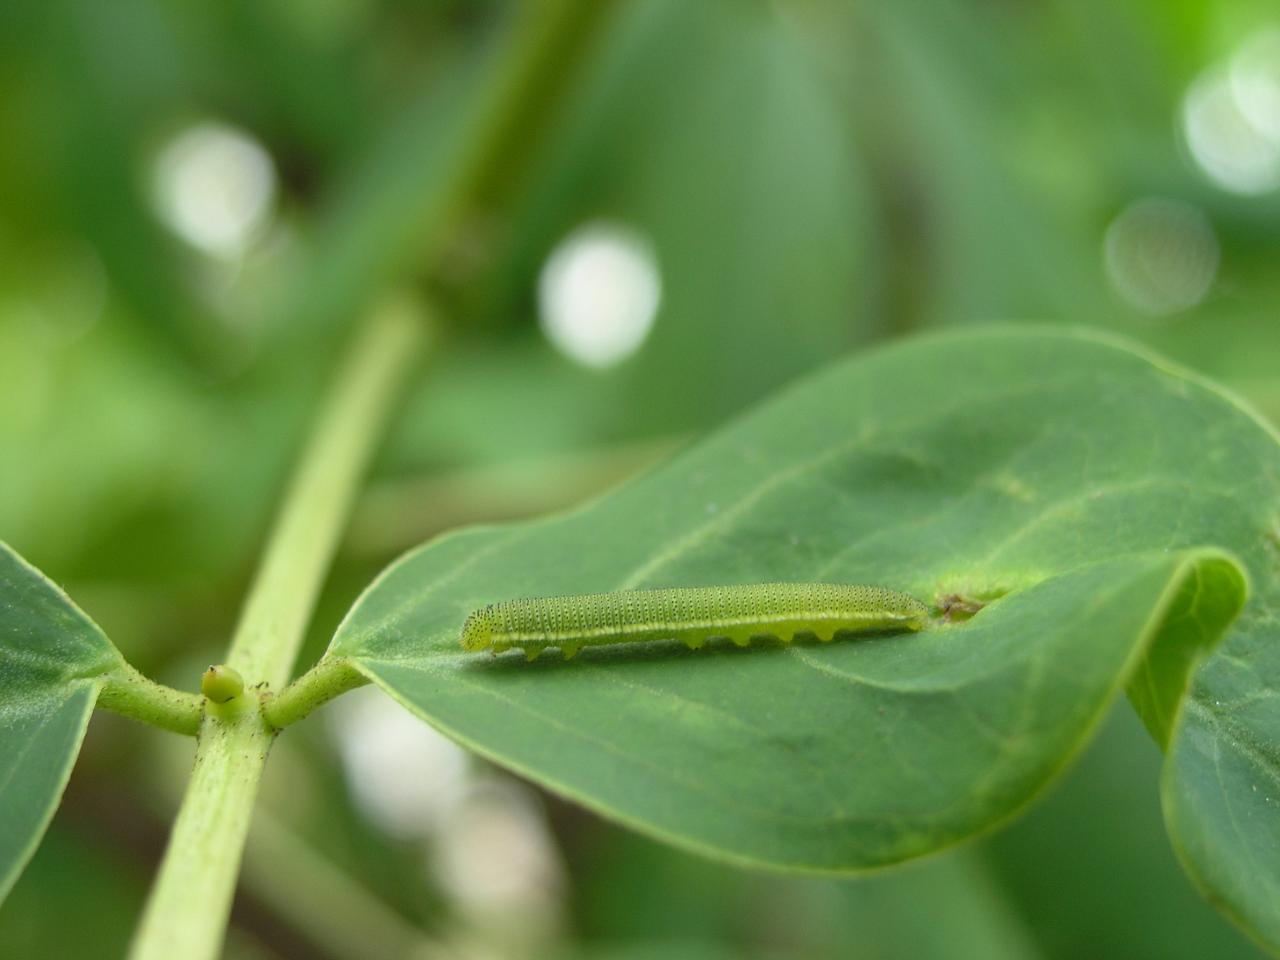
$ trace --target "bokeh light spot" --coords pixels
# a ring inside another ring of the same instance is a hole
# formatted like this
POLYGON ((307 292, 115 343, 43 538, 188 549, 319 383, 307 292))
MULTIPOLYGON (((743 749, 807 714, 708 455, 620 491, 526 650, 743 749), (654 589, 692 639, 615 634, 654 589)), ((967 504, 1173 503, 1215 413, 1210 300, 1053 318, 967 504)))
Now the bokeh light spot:
POLYGON ((1237 94, 1237 86, 1226 71, 1214 68, 1206 72, 1189 89, 1182 106, 1182 127, 1187 146, 1196 163, 1215 184, 1229 191, 1250 195, 1268 192, 1280 185, 1280 140, 1258 126, 1242 106, 1237 94))
POLYGON ((1181 201, 1159 198, 1143 198, 1127 205, 1107 228, 1104 243, 1105 264, 1112 283, 1124 299, 1143 313, 1154 316, 1164 316, 1194 307, 1206 296, 1216 276, 1219 260, 1219 245, 1211 225, 1200 209, 1181 201))
POLYGON ((390 835, 410 839, 422 836, 441 822, 446 822, 460 804, 465 793, 468 760, 465 751, 417 719, 373 687, 354 692, 333 703, 332 730, 354 799, 366 817, 390 835))
POLYGON ((236 259, 261 235, 272 213, 277 187, 276 170, 266 150, 245 132, 221 123, 203 122, 186 128, 163 146, 154 162, 152 190, 155 207, 162 220, 185 241, 213 256, 236 259))
POLYGON ((567 356, 585 365, 602 368, 621 362, 639 349, 651 330, 661 297, 661 280, 657 262, 650 244, 631 228, 612 222, 592 222, 579 227, 559 244, 545 263, 539 281, 539 310, 542 329, 553 345, 567 356))
POLYGON ((1231 62, 1230 81, 1234 97, 1241 112, 1255 128, 1273 140, 1280 141, 1280 27, 1272 27, 1257 34, 1242 46, 1231 62))

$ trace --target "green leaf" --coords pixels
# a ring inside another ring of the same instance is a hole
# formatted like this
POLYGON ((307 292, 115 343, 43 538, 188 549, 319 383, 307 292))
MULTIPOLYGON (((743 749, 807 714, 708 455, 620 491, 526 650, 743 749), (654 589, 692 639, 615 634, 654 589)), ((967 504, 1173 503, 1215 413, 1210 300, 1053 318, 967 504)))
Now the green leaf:
POLYGON ((1049 958, 1158 958, 1164 960, 1258 960, 1261 952, 1207 903, 1201 900, 1173 855, 1160 814, 1158 785, 1162 758, 1130 710, 1113 711, 1096 741, 1052 793, 1016 822, 979 847, 1003 896, 1001 906, 1031 930, 1049 958))
POLYGON ((122 665, 121 657, 99 628, 56 586, 4 544, 0 542, 0 896, 2 900, 33 853, 58 804, 77 755, 104 675, 122 665))
POLYGON ((396 563, 367 591, 339 630, 330 653, 345 656, 416 714, 486 756, 615 819, 672 842, 739 862, 849 872, 921 855, 991 828, 1026 805, 1081 749, 1117 692, 1132 680, 1133 699, 1158 742, 1171 742, 1164 791, 1170 826, 1194 876, 1264 938, 1280 944, 1280 815, 1271 812, 1278 774, 1280 652, 1264 643, 1278 616, 1276 512, 1280 449, 1268 428, 1216 389, 1165 363, 1088 333, 997 328, 916 340, 858 357, 810 379, 643 479, 572 514, 521 525, 467 530, 429 544, 396 563), (949 594, 987 604, 972 618, 911 634, 813 646, 686 649, 660 644, 590 650, 571 662, 462 655, 457 634, 468 610, 499 599, 652 586, 770 581, 817 580, 883 584, 940 604, 949 594), (1220 639, 1224 644, 1195 675, 1190 706, 1179 713, 1180 696, 1201 657, 1220 639), (1256 589, 1240 619, 1246 595, 1245 569, 1256 589))

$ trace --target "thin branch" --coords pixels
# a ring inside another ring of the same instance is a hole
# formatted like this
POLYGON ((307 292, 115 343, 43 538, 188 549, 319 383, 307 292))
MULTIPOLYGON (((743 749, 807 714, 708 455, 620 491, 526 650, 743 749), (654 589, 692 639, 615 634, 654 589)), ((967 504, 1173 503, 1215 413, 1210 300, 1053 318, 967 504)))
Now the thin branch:
MULTIPOLYGON (((399 304, 372 314, 336 383, 336 388, 301 463, 246 604, 228 661, 250 683, 281 684, 287 676, 359 481, 403 379, 426 336, 423 318, 399 304)), ((223 704, 206 703, 192 775, 160 869, 132 947, 134 960, 198 960, 219 955, 258 784, 275 731, 263 718, 257 697, 242 696, 223 704)))
MULTIPOLYGON (((341 376, 300 464, 242 614, 226 664, 239 672, 250 687, 266 683, 268 693, 287 681, 363 469, 390 416, 398 384, 421 344, 424 325, 395 311, 373 314, 341 376)), ((207 704, 199 734, 195 768, 132 949, 133 960, 206 960, 220 952, 257 787, 274 732, 258 698, 245 696, 221 705, 207 704)), ((399 257, 388 256, 383 278, 392 278, 408 259, 422 261, 432 275, 452 234, 471 212, 499 196, 509 149, 545 129, 552 110, 604 20, 605 0, 549 0, 529 6, 503 55, 485 106, 460 138, 460 161, 441 182, 431 213, 418 219, 422 229, 410 232, 399 257)), ((343 314, 358 304, 339 304, 343 314)))

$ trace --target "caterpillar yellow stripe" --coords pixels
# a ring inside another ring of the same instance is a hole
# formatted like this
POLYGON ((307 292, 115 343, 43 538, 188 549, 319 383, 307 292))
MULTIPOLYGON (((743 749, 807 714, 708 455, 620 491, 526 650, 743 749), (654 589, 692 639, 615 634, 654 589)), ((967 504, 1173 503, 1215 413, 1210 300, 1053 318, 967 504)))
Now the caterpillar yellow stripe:
POLYGON ((920 630, 928 621, 929 611, 925 604, 908 594, 876 586, 817 583, 766 583, 750 585, 638 590, 568 596, 518 599, 491 604, 471 613, 465 621, 461 637, 463 650, 501 652, 514 648, 523 650, 530 661, 549 646, 559 648, 567 660, 577 654, 583 647, 660 640, 677 640, 697 649, 713 638, 725 638, 740 646, 748 646, 755 637, 772 637, 788 643, 797 636, 812 636, 828 642, 838 634, 920 630))

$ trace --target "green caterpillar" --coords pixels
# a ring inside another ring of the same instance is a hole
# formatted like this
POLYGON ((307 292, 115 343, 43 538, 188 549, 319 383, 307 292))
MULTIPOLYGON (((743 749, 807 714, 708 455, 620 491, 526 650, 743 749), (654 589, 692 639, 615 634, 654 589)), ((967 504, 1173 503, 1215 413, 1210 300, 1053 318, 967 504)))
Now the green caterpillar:
POLYGON ((727 638, 739 646, 747 646, 754 637, 775 637, 786 643, 798 635, 811 635, 828 642, 838 634, 921 629, 929 619, 928 607, 908 594, 873 586, 814 583, 769 583, 752 585, 640 590, 570 596, 518 599, 489 605, 470 614, 462 630, 462 647, 467 651, 522 649, 531 661, 546 647, 558 647, 568 660, 586 646, 675 639, 696 650, 711 638, 727 638))

